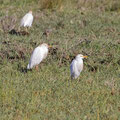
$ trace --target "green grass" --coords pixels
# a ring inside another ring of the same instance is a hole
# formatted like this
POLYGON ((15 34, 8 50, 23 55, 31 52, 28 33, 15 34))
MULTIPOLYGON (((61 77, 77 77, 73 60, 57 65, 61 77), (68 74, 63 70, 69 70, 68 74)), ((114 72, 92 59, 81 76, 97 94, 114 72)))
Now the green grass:
POLYGON ((0 119, 3 120, 9 119, 10 120, 119 120, 120 118, 120 16, 118 11, 110 11, 88 10, 84 11, 80 9, 76 10, 52 11, 46 10, 40 11, 39 6, 27 7, 23 10, 17 8, 17 3, 12 5, 9 2, 10 6, 6 8, 7 5, 3 5, 0 14, 1 20, 8 12, 8 16, 12 15, 16 16, 17 20, 15 29, 17 30, 21 17, 28 11, 32 8, 33 14, 35 17, 32 28, 29 30, 31 35, 27 36, 18 36, 9 34, 4 32, 1 27, 0 36, 0 119), (48 56, 40 65, 39 72, 36 72, 35 69, 31 71, 26 72, 25 69, 29 61, 32 50, 42 42, 45 42, 50 44, 57 45, 58 49, 54 55, 51 50, 48 56), (88 59, 84 61, 84 69, 80 76, 77 80, 71 80, 69 67, 72 60, 74 56, 79 53, 84 55, 88 55, 88 59), (52 29, 50 36, 46 37, 41 35, 47 29, 52 29), (84 41, 80 43, 81 39, 84 41), (67 55, 69 59, 66 58, 67 55))

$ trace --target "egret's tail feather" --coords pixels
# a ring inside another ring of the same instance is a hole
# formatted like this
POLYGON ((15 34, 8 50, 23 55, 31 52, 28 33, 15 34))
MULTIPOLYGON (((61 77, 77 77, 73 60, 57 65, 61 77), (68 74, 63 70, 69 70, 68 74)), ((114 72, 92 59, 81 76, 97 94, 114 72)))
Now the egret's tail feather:
POLYGON ((27 68, 28 69, 30 69, 30 65, 28 63, 27 68))

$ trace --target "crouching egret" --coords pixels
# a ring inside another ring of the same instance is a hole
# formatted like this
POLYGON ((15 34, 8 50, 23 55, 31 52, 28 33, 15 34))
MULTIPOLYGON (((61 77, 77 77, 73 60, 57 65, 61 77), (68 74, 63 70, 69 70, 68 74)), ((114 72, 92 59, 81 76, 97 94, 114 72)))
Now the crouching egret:
POLYGON ((48 48, 52 47, 48 45, 49 44, 44 43, 42 44, 37 47, 36 47, 32 53, 29 63, 27 66, 27 69, 32 69, 35 65, 36 69, 37 71, 38 69, 38 64, 40 64, 42 60, 46 58, 48 53, 48 48))
POLYGON ((83 59, 88 57, 86 56, 81 55, 83 54, 78 54, 72 62, 70 66, 71 76, 72 79, 77 79, 78 78, 80 74, 83 69, 83 59))
POLYGON ((26 27, 31 27, 32 26, 33 18, 32 11, 30 11, 21 19, 20 26, 23 27, 21 26, 26 27))

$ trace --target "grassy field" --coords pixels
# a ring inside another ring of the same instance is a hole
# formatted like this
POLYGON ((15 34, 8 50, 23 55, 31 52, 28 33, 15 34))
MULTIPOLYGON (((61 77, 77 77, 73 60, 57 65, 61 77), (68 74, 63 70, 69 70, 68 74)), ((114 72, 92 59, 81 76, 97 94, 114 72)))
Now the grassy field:
POLYGON ((16 2, 10 3, 5 0, 6 2, 1 3, 0 20, 4 20, 4 24, 0 24, 0 120, 70 120, 120 120, 120 14, 119 10, 112 11, 97 9, 72 9, 56 10, 41 10, 38 3, 33 2, 31 7, 29 4, 16 2), (26 67, 29 61, 33 49, 43 42, 56 46, 56 48, 50 51, 48 56, 39 66, 39 73, 34 69, 31 71, 26 71, 26 67), (7 33, 13 28, 18 30, 20 20, 30 9, 33 10, 34 20, 32 28, 29 31, 29 35, 14 35, 7 33), (78 52, 89 57, 84 62, 84 69, 78 79, 74 80, 70 80, 70 64, 72 60, 78 52), (44 34, 47 29, 51 30, 50 34, 47 38, 44 34), (15 22, 11 22, 13 18, 15 22))

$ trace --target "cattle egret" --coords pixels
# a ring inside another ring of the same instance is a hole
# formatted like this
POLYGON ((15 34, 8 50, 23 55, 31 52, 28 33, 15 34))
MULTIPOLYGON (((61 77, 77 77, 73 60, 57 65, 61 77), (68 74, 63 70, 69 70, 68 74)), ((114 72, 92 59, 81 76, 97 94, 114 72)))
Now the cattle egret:
POLYGON ((32 11, 30 11, 21 19, 20 26, 23 27, 21 26, 26 27, 31 27, 33 20, 33 18, 32 11))
POLYGON ((48 53, 48 48, 50 48, 50 46, 49 46, 45 43, 42 44, 35 48, 33 52, 32 53, 29 63, 27 67, 27 69, 32 69, 35 65, 36 69, 37 71, 38 69, 38 64, 40 64, 42 60, 46 58, 48 53))
POLYGON ((70 66, 71 76, 72 79, 77 79, 78 78, 80 74, 83 69, 83 59, 88 57, 86 56, 81 55, 83 54, 78 54, 72 62, 70 66))

